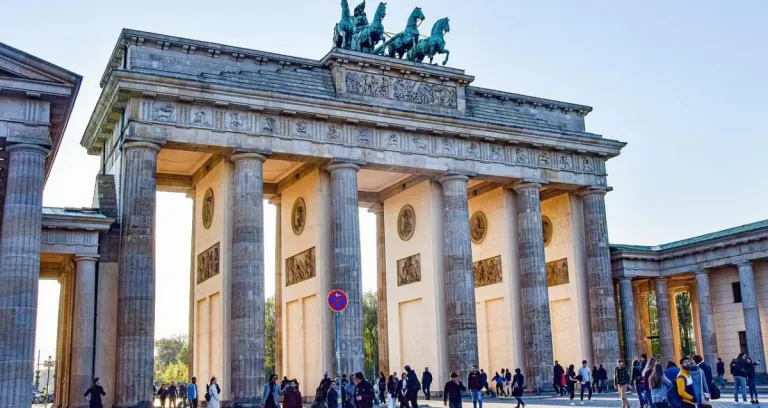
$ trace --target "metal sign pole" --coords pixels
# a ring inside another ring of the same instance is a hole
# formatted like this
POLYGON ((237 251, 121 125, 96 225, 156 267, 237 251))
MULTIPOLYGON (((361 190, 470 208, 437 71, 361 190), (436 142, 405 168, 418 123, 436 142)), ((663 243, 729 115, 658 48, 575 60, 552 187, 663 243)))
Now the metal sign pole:
MULTIPOLYGON (((340 362, 341 358, 340 353, 340 333, 339 329, 340 323, 340 312, 335 312, 335 347, 336 369, 336 378, 340 382, 336 385, 340 388, 344 386, 340 383, 341 375, 341 371, 340 362)), ((337 407, 342 408, 341 388, 337 393, 337 407)))

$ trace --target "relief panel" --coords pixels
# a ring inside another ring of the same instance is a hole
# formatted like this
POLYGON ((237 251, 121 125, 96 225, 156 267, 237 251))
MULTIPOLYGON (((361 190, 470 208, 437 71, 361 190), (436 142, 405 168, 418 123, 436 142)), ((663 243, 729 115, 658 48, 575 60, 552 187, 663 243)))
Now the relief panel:
POLYGON ((220 257, 220 244, 217 243, 199 254, 197 258, 197 285, 219 274, 220 268, 219 269, 220 257))
POLYGON ((497 283, 501 283, 503 279, 502 274, 501 257, 500 255, 495 257, 490 258, 473 263, 474 283, 475 288, 492 285, 497 283))
POLYGON ((286 276, 285 278, 287 287, 307 280, 316 277, 315 266, 315 246, 309 249, 286 259, 285 264, 286 276))
POLYGON ((551 287, 569 283, 569 273, 567 260, 566 258, 546 263, 547 277, 547 283, 548 287, 551 287))
POLYGON ((416 254, 397 261, 397 271, 398 287, 421 281, 421 273, 420 254, 416 254))

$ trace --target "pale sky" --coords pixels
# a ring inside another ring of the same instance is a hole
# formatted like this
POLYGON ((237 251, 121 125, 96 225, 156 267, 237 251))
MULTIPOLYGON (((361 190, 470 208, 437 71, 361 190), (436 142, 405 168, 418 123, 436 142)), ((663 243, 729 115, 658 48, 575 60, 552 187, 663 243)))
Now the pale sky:
MULTIPOLYGON (((729 2, 715 0, 622 2, 609 1, 425 0, 411 1, 389 0, 386 31, 400 31, 414 6, 421 6, 427 18, 422 31, 427 31, 438 18, 450 16, 452 30, 446 37, 451 65, 477 77, 473 85, 594 106, 594 110, 586 119, 588 131, 629 143, 620 156, 608 162, 609 183, 616 189, 606 197, 610 234, 612 243, 658 244, 768 218, 767 162, 764 156, 768 146, 765 120, 768 115, 768 55, 766 51, 768 3, 760 0, 729 2)), ((318 59, 330 49, 332 28, 339 17, 339 0, 249 1, 210 2, 193 0, 133 1, 128 3, 111 1, 0 0, 0 41, 85 76, 82 88, 44 195, 46 206, 90 206, 98 161, 78 145, 100 92, 98 83, 122 27, 318 59)), ((157 219, 157 337, 187 331, 191 202, 181 195, 158 194, 157 219)), ((54 354, 58 284, 42 282, 39 303, 38 346, 45 354, 54 354)), ((361 223, 364 288, 375 289, 375 250, 373 217, 366 214, 361 223)), ((265 205, 267 293, 273 292, 274 208, 265 205)), ((372 17, 376 3, 370 0, 367 13, 372 17)))

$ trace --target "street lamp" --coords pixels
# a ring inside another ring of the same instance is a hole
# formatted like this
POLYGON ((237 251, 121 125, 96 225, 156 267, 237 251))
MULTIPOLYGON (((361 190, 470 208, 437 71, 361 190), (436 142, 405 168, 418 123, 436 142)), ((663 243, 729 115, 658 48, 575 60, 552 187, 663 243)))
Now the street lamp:
POLYGON ((49 400, 50 390, 50 373, 55 364, 55 362, 52 358, 50 355, 46 361, 44 361, 44 365, 47 369, 47 379, 46 386, 45 405, 46 408, 49 400))

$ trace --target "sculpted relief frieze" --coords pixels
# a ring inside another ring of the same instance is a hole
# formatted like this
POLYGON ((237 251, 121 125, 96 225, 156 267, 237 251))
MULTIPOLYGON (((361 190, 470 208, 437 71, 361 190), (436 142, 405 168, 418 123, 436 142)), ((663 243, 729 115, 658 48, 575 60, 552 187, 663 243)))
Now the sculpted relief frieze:
POLYGON ((415 81, 406 79, 389 77, 360 72, 348 71, 344 75, 344 82, 347 93, 366 97, 384 99, 396 102, 402 102, 444 108, 457 109, 457 93, 456 88, 448 86, 415 81))
MULTIPOLYGON (((304 117, 296 114, 278 115, 252 110, 240 110, 227 106, 211 106, 147 99, 141 99, 139 117, 142 121, 218 130, 314 141, 326 144, 335 144, 388 151, 486 162, 553 170, 595 174, 601 176, 605 174, 604 159, 586 154, 563 151, 548 150, 538 147, 524 146, 484 140, 476 140, 450 135, 444 135, 355 123, 340 123, 322 119, 304 117)), ((359 92, 378 92, 375 87, 361 87, 359 92)))
POLYGON ((316 277, 315 266, 315 246, 309 249, 286 259, 285 264, 286 262, 286 286, 290 286, 307 280, 316 277))
POLYGON ((197 285, 219 274, 220 248, 220 244, 218 243, 197 255, 197 285))
POLYGON ((420 254, 416 254, 397 261, 397 277, 398 287, 421 281, 421 271, 420 254))
POLYGON ((474 283, 475 288, 492 285, 503 281, 502 273, 501 256, 494 257, 475 262, 473 263, 474 283))

